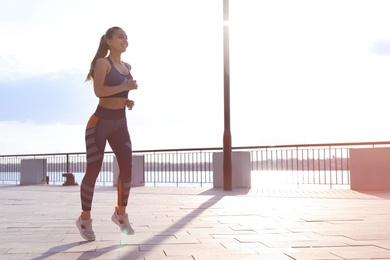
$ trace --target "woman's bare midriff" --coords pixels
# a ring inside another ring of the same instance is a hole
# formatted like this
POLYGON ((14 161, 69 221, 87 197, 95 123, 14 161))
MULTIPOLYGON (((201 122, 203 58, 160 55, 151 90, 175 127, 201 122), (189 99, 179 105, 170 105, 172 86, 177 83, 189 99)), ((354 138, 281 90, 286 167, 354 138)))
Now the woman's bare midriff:
POLYGON ((125 107, 126 105, 127 98, 100 98, 99 102, 99 106, 110 109, 121 109, 125 107))

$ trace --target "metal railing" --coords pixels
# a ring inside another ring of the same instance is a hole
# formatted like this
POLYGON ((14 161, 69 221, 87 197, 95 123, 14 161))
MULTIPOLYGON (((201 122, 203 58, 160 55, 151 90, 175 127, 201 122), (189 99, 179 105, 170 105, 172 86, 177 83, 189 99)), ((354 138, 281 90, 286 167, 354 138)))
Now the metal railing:
MULTIPOLYGON (((251 160, 252 182, 255 180, 265 185, 272 183, 276 184, 280 182, 299 185, 305 184, 334 185, 349 185, 349 148, 390 147, 390 142, 381 142, 339 143, 260 146, 232 147, 232 152, 249 152, 251 160)), ((213 184, 213 153, 222 152, 222 148, 193 148, 187 149, 140 150, 132 153, 136 155, 144 155, 144 179, 146 185, 184 185, 188 184, 209 185, 213 184)), ((13 183, 20 184, 20 176, 21 160, 26 159, 47 159, 47 174, 49 178, 50 184, 60 184, 64 182, 63 173, 74 173, 82 176, 86 169, 86 153, 59 153, 56 154, 0 155, 0 184, 13 183)), ((97 185, 113 185, 113 168, 114 154, 106 151, 101 171, 97 180, 97 185)))
POLYGON ((212 157, 214 152, 221 152, 221 148, 203 148, 199 149, 175 149, 151 151, 140 151, 135 153, 144 155, 144 175, 145 183, 150 183, 154 185, 165 185, 170 184, 178 186, 181 184, 199 184, 200 186, 213 183, 212 162, 212 157))

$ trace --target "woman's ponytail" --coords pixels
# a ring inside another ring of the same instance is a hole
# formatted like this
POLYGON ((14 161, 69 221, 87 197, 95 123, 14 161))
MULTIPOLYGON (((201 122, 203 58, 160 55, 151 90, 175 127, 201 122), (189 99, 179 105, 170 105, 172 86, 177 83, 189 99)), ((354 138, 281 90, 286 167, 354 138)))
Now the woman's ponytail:
POLYGON ((96 62, 99 58, 103 58, 107 56, 109 50, 109 46, 107 42, 107 39, 112 39, 112 36, 116 30, 121 29, 120 27, 112 27, 107 30, 106 34, 105 34, 101 37, 99 46, 96 54, 91 63, 90 69, 86 79, 85 81, 88 81, 93 80, 94 76, 94 71, 96 63, 96 62))
POLYGON ((106 36, 104 35, 103 35, 100 40, 100 43, 97 51, 91 63, 90 69, 88 74, 86 80, 87 81, 93 80, 94 75, 94 70, 96 63, 96 62, 99 58, 103 58, 106 57, 107 53, 108 53, 109 47, 106 40, 106 36))

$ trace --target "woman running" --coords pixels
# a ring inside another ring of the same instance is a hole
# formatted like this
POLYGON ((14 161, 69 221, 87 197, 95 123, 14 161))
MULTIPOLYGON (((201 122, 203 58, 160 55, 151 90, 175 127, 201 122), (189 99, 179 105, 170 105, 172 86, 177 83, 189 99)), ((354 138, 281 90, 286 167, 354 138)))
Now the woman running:
POLYGON ((129 222, 128 216, 126 212, 126 208, 130 191, 132 172, 132 147, 130 137, 128 131, 125 110, 126 106, 130 111, 134 105, 134 101, 128 99, 128 94, 130 90, 138 89, 138 85, 130 73, 131 67, 128 63, 121 61, 121 54, 126 51, 128 44, 127 35, 120 27, 111 27, 101 38, 99 47, 91 65, 86 81, 93 81, 95 95, 99 98, 99 103, 95 112, 90 118, 87 125, 85 138, 86 142, 87 160, 87 167, 86 172, 81 184, 80 191, 82 212, 76 223, 82 237, 90 241, 95 240, 95 235, 92 226, 91 212, 95 183, 101 168, 103 160, 106 142, 107 140, 117 159, 120 170, 117 185, 118 201, 111 219, 120 229, 125 234, 129 235, 135 233, 129 222))

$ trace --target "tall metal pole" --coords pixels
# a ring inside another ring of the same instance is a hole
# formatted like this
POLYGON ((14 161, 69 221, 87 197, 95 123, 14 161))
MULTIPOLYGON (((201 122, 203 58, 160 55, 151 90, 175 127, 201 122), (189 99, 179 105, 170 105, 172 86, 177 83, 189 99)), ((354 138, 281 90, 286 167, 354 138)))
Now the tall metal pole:
POLYGON ((229 51, 229 0, 223 0, 223 9, 224 41, 224 124, 223 147, 223 189, 226 191, 231 191, 232 189, 232 151, 231 139, 230 120, 230 74, 229 51))

